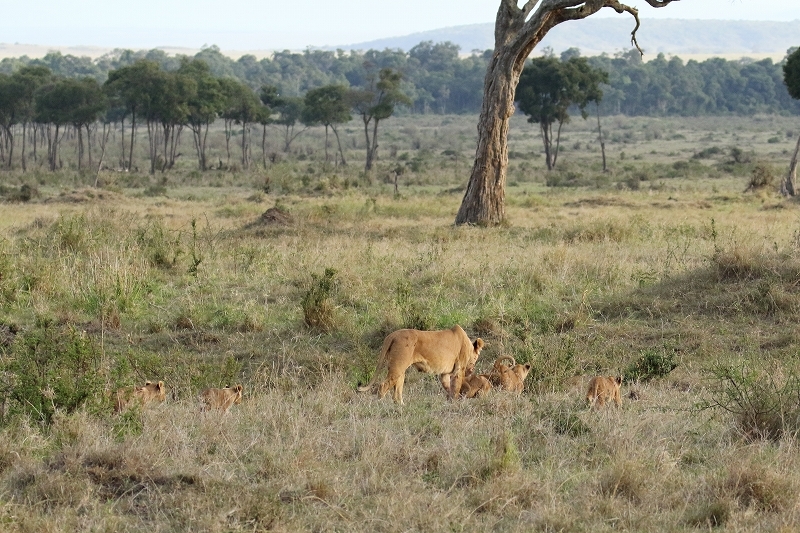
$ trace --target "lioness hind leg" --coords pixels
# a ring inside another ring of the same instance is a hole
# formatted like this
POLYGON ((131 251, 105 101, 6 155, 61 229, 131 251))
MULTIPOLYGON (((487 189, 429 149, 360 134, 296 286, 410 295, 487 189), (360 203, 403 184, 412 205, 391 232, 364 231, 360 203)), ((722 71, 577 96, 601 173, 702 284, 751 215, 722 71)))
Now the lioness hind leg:
POLYGON ((403 373, 398 376, 395 380, 393 398, 395 402, 401 405, 404 405, 403 399, 402 397, 404 381, 405 374, 403 373))

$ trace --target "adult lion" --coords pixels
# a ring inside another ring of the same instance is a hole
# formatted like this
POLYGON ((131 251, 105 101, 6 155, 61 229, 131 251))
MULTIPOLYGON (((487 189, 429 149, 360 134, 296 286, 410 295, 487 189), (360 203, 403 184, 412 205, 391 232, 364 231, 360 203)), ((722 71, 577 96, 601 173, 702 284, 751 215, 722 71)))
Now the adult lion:
POLYGON ((472 342, 460 326, 456 325, 449 330, 433 331, 423 331, 411 329, 402 329, 389 334, 384 340, 375 372, 367 385, 357 387, 359 392, 374 390, 383 367, 387 367, 387 375, 376 391, 382 399, 389 389, 393 388, 393 398, 396 403, 404 404, 402 395, 405 373, 409 367, 414 366, 418 371, 437 374, 450 399, 459 394, 466 370, 473 367, 485 343, 479 338, 472 342))
POLYGON ((227 386, 223 388, 212 388, 204 389, 198 396, 201 406, 201 410, 206 411, 212 409, 217 409, 226 412, 235 404, 240 404, 242 400, 243 388, 242 384, 238 384, 233 387, 227 386))
POLYGON ((146 381, 144 386, 138 387, 130 387, 118 389, 115 394, 114 410, 118 413, 134 403, 137 402, 144 406, 148 403, 153 402, 164 402, 166 395, 166 390, 163 380, 156 383, 146 381))

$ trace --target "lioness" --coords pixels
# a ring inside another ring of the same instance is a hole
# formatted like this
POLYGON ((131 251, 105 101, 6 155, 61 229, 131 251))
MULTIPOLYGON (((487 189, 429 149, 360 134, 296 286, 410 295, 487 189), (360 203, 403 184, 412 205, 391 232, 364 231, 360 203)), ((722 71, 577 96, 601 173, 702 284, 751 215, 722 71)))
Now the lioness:
POLYGON ((146 381, 144 386, 138 387, 130 387, 118 389, 115 394, 114 411, 118 413, 130 406, 134 402, 138 402, 142 405, 155 401, 160 402, 164 402, 166 395, 166 390, 163 380, 156 383, 146 381))
POLYGON ((530 371, 531 367, 531 363, 517 364, 512 356, 502 356, 496 360, 488 376, 489 380, 493 385, 512 392, 521 393, 524 387, 524 380, 530 371), (509 361, 509 366, 504 363, 509 361))
POLYGON ((492 386, 487 376, 482 374, 475 374, 473 367, 466 370, 464 379, 460 391, 460 396, 468 398, 477 398, 482 396, 491 390, 492 386))
POLYGON ((591 379, 589 383, 588 390, 586 394, 586 399, 590 407, 602 407, 606 401, 613 400, 618 408, 621 404, 620 389, 622 381, 622 376, 596 376, 591 379))
POLYGON ((449 330, 433 331, 424 331, 409 329, 398 330, 388 335, 384 340, 375 371, 369 384, 357 387, 360 392, 374 390, 383 367, 387 367, 387 375, 376 391, 381 399, 393 387, 393 398, 396 403, 404 404, 402 394, 406 369, 412 366, 422 372, 437 374, 450 400, 460 392, 466 369, 474 366, 485 342, 479 338, 472 342, 460 326, 456 325, 449 330))
POLYGON ((201 404, 201 410, 206 411, 212 409, 218 409, 226 412, 230 409, 232 405, 241 403, 242 399, 243 386, 238 384, 233 387, 227 386, 223 388, 211 388, 205 389, 199 393, 198 398, 201 404))

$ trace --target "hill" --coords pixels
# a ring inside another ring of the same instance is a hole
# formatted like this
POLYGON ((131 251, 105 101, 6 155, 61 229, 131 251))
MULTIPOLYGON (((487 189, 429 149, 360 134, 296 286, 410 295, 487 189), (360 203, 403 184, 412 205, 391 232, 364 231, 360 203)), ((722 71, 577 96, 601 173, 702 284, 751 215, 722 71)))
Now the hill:
MULTIPOLYGON (((789 22, 710 20, 662 19, 657 20, 642 18, 642 24, 638 34, 640 43, 647 54, 718 55, 740 54, 745 55, 784 54, 789 47, 800 45, 800 20, 789 22)), ((578 47, 587 55, 616 52, 630 47, 629 36, 634 24, 629 16, 592 18, 561 25, 551 30, 538 48, 549 46, 557 53, 572 47, 578 47)), ((451 27, 336 47, 331 49, 358 50, 396 48, 408 50, 422 41, 444 42, 449 41, 459 45, 465 54, 473 50, 485 50, 493 47, 493 23, 486 23, 451 27)))

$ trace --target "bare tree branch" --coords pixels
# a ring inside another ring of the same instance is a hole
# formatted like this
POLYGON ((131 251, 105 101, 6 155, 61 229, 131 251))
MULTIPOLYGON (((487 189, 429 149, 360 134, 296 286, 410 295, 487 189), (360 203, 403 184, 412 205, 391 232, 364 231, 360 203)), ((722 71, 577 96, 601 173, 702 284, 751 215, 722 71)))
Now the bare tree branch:
MULTIPOLYGON (((634 18, 636 23, 635 27, 631 33, 631 42, 640 53, 641 57, 645 54, 639 45, 636 37, 636 33, 640 26, 640 21, 638 15, 638 9, 622 4, 616 0, 606 0, 606 6, 610 7, 620 14, 624 12, 630 13, 634 18)), ((647 3, 656 2, 662 5, 661 6, 665 5, 673 0, 664 0, 662 3, 657 0, 645 0, 649 2, 647 3)))
POLYGON ((645 0, 649 5, 655 8, 659 8, 664 7, 674 1, 680 1, 678 0, 645 0))

